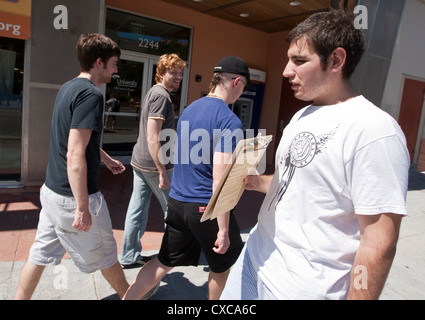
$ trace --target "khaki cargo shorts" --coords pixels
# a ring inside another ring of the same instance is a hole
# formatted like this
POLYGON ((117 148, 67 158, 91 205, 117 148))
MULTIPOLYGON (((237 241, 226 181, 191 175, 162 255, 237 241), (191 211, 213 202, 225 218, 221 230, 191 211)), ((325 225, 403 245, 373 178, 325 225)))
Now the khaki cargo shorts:
POLYGON ((92 225, 88 232, 80 232, 72 227, 76 206, 75 198, 60 195, 50 190, 47 186, 43 185, 40 191, 40 199, 42 207, 40 214, 36 237, 35 241, 30 250, 29 258, 29 262, 38 265, 59 265, 66 251, 82 273, 90 273, 111 267, 118 261, 117 256, 117 249, 116 242, 113 236, 112 225, 108 209, 104 198, 102 194, 98 192, 89 196, 89 208, 92 220, 92 225))

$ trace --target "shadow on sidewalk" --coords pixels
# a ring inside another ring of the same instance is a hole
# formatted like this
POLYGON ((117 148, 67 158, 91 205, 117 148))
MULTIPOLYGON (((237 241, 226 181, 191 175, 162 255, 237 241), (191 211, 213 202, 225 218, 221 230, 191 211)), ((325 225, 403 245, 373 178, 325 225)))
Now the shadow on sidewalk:
MULTIPOLYGON (((29 188, 1 190, 0 195, 0 231, 22 230, 37 229, 39 214, 41 207, 39 196, 39 191, 40 187, 27 187, 29 188)), ((125 172, 119 175, 113 175, 107 168, 102 167, 100 176, 99 187, 106 200, 110 213, 113 229, 124 230, 125 217, 133 186, 133 175, 131 167, 127 166, 125 172)), ((235 216, 238 221, 241 230, 252 228, 256 223, 258 213, 265 195, 251 191, 245 191, 234 211, 235 216)), ((152 196, 149 217, 146 231, 157 232, 163 232, 163 228, 164 224, 163 220, 164 216, 158 201, 155 196, 152 196)))

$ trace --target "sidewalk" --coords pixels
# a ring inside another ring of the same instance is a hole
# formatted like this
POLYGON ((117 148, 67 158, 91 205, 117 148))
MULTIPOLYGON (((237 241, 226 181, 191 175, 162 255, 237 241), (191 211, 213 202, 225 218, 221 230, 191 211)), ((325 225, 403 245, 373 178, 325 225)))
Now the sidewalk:
POLYGON ((425 172, 419 172, 411 170, 409 180, 409 190, 407 196, 408 216, 403 218, 397 250, 396 256, 389 274, 385 287, 381 296, 382 300, 394 299, 401 300, 421 300, 425 299, 425 252, 424 248, 425 238, 425 172))
MULTIPOLYGON (((15 293, 20 273, 35 237, 40 208, 39 195, 39 187, 28 187, 21 189, 0 189, 0 300, 7 300, 12 299, 15 293)), ((99 272, 89 275, 79 272, 67 254, 60 265, 47 267, 33 296, 33 300, 82 300, 119 299, 114 291, 99 272)), ((152 300, 202 300, 207 299, 207 283, 209 267, 202 257, 198 267, 181 267, 173 269, 163 280, 160 288, 152 300)), ((133 179, 132 169, 128 167, 122 175, 113 175, 107 169, 102 168, 100 180, 100 189, 106 199, 111 216, 114 234, 118 248, 118 253, 121 252, 123 234, 126 210, 131 196, 133 179)), ((163 214, 156 198, 152 197, 147 229, 142 239, 143 255, 150 256, 157 254, 160 247, 163 233, 163 214)), ((240 202, 235 210, 235 214, 242 232, 242 236, 244 240, 257 220, 257 214, 260 208, 264 195, 256 192, 246 191, 242 197, 240 202)), ((140 268, 123 270, 130 284, 135 278, 140 268)))
MULTIPOLYGON (((411 170, 407 200, 409 216, 403 219, 397 254, 382 295, 380 299, 425 299, 425 252, 423 244, 425 240, 425 174, 411 170)), ((12 299, 16 289, 20 271, 28 255, 29 249, 34 239, 40 206, 38 195, 38 188, 31 187, 22 189, 0 189, 0 300, 12 299)), ((82 300, 119 299, 100 272, 88 275, 80 273, 69 258, 65 257, 61 265, 47 267, 33 296, 33 300, 82 300)), ((152 300, 207 300, 207 290, 208 266, 202 257, 198 267, 179 267, 174 269, 164 278, 158 291, 152 300)), ((116 177, 102 168, 100 187, 109 207, 119 252, 121 248, 125 215, 132 188, 132 170, 128 167, 126 172, 116 177)), ((235 210, 235 215, 241 228, 244 240, 250 229, 255 225, 258 211, 264 196, 256 192, 246 191, 235 210)), ((159 250, 163 229, 162 214, 157 200, 152 197, 151 211, 146 232, 142 239, 143 254, 148 256, 155 255, 159 250)), ((133 281, 140 268, 123 270, 129 282, 133 281)))

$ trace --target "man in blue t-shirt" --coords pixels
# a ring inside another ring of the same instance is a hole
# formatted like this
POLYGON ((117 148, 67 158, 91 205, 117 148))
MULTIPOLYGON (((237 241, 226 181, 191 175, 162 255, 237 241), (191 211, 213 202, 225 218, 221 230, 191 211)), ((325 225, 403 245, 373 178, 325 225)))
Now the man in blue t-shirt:
POLYGON ((238 257, 243 246, 239 226, 230 211, 220 216, 215 220, 200 222, 203 213, 224 172, 238 141, 243 138, 242 122, 227 106, 237 100, 250 80, 249 71, 244 61, 234 56, 228 56, 220 60, 214 69, 214 75, 210 84, 210 91, 208 95, 194 102, 185 109, 179 119, 177 130, 174 164, 174 172, 171 188, 166 220, 167 226, 158 257, 146 264, 126 293, 125 299, 139 299, 151 290, 175 266, 197 265, 202 249, 210 267, 208 284, 209 288, 209 299, 218 299, 224 287, 230 268, 238 257))

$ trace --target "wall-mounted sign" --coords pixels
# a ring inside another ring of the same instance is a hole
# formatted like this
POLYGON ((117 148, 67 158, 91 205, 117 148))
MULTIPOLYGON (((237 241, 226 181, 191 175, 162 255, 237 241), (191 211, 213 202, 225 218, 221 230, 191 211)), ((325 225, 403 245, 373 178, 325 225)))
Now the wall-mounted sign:
POLYGON ((260 70, 249 68, 250 76, 250 80, 253 82, 261 83, 265 83, 266 81, 266 72, 260 70))
POLYGON ((121 49, 149 54, 158 56, 168 53, 174 53, 178 54, 180 58, 187 61, 189 56, 191 33, 191 28, 174 24, 141 16, 127 13, 107 8, 105 34, 112 39, 119 45, 121 49))
POLYGON ((20 39, 26 40, 30 38, 31 7, 31 0, 0 0, 0 36, 4 37, 20 39))

